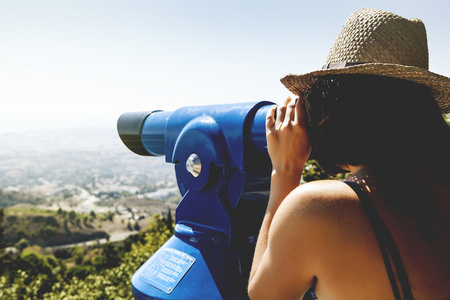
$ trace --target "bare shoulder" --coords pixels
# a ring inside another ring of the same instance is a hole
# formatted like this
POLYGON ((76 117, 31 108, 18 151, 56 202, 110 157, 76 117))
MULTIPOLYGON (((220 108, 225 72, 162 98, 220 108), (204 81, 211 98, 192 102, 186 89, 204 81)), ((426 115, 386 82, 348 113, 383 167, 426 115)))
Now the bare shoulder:
POLYGON ((283 203, 279 207, 277 219, 296 227, 298 233, 309 238, 311 240, 316 240, 317 235, 323 240, 327 240, 328 244, 335 242, 341 245, 344 237, 347 241, 346 245, 353 241, 358 244, 365 240, 362 236, 367 236, 367 232, 373 231, 363 211, 358 197, 351 187, 341 181, 329 180, 324 180, 303 184, 290 193, 283 203))
POLYGON ((346 253, 345 247, 353 243, 360 245, 371 228, 363 212, 358 198, 355 192, 346 184, 340 181, 326 180, 304 184, 297 188, 289 194, 280 206, 275 216, 273 224, 278 227, 281 235, 290 235, 291 242, 298 242, 300 247, 305 244, 312 245, 314 244, 315 254, 319 254, 320 250, 328 251, 330 245, 333 245, 334 252, 333 256, 337 254, 336 250, 342 248, 343 253, 346 253))
POLYGON ((285 210, 288 212, 296 212, 298 217, 299 213, 304 217, 319 217, 337 215, 342 216, 342 213, 349 210, 360 209, 360 205, 359 200, 355 192, 346 184, 341 181, 331 180, 321 180, 304 184, 298 187, 293 191, 290 194, 282 204, 280 214, 285 210))

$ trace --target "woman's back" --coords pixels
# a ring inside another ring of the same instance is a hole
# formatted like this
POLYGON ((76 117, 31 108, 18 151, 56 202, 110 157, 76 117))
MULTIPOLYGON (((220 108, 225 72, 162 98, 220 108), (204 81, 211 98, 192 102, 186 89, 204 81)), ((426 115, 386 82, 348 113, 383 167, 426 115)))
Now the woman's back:
MULTIPOLYGON (((314 232, 298 230, 298 242, 294 235, 290 246, 298 244, 299 251, 305 251, 301 241, 309 237, 308 259, 315 262, 312 267, 317 280, 316 291, 319 300, 328 299, 394 299, 393 292, 373 228, 362 208, 360 199, 348 185, 335 181, 318 181, 313 183, 309 183, 296 190, 280 207, 280 213, 290 225, 299 228, 310 228, 311 223, 315 223, 314 232)), ((450 192, 448 187, 430 187, 438 196, 429 209, 439 208, 440 215, 436 215, 430 227, 434 230, 426 235, 415 218, 407 214, 398 215, 380 195, 378 186, 373 180, 369 168, 364 168, 349 178, 348 181, 357 182, 369 196, 391 233, 398 248, 407 274, 414 299, 447 299, 450 294, 450 286, 447 281, 450 276, 450 243, 448 238, 449 228, 448 224, 450 209, 448 202, 450 192)), ((298 260, 299 265, 290 267, 304 268, 303 262, 298 260)))
MULTIPOLYGON (((418 179, 428 189, 430 197, 421 201, 422 205, 416 207, 419 211, 398 210, 398 208, 392 206, 389 200, 385 198, 382 189, 374 179, 369 169, 365 168, 348 179, 352 182, 357 182, 369 196, 393 237, 400 253, 405 269, 414 299, 447 299, 450 294, 450 286, 448 282, 450 275, 450 241, 449 237, 450 231, 450 183, 446 186, 437 184, 425 176, 418 179)), ((399 182, 402 174, 398 172, 399 182)), ((404 193, 406 197, 410 193, 404 193)))

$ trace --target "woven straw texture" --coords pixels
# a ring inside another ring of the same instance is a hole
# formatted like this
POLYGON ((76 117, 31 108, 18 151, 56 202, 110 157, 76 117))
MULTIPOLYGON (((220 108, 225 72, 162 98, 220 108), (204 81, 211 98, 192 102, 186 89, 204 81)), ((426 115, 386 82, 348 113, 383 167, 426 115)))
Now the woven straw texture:
POLYGON ((399 78, 423 84, 431 88, 433 95, 444 113, 450 113, 450 79, 428 71, 428 52, 426 32, 424 24, 418 19, 406 19, 391 13, 373 9, 363 9, 352 14, 342 29, 332 46, 325 61, 325 66, 330 68, 316 71, 301 75, 290 74, 280 80, 292 93, 299 95, 307 91, 317 77, 335 74, 368 74, 399 78), (343 67, 333 67, 333 64, 356 63, 358 65, 343 67))

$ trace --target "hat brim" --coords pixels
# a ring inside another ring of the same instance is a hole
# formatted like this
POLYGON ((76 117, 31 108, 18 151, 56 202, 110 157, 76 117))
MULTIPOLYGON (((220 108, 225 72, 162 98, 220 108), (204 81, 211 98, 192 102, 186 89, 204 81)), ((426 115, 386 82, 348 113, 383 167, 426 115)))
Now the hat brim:
POLYGON ((282 84, 293 93, 297 95, 304 94, 314 83, 317 78, 328 75, 347 74, 366 74, 382 76, 402 79, 419 83, 428 86, 431 90, 434 97, 441 109, 443 113, 450 113, 450 78, 437 74, 421 68, 410 66, 406 66, 394 64, 369 63, 365 64, 360 64, 352 66, 333 69, 324 69, 300 75, 290 74, 281 79, 282 84))

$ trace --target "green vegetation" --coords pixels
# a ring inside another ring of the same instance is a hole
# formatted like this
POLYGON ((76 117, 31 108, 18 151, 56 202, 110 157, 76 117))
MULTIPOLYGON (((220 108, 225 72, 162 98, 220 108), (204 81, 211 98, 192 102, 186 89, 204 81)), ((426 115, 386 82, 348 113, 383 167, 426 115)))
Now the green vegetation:
POLYGON ((0 255, 4 252, 2 251, 6 246, 6 242, 5 244, 3 240, 4 232, 3 222, 4 216, 4 209, 2 208, 0 208, 0 255))
MULTIPOLYGON (((50 244, 56 236, 60 243, 62 236, 73 239, 87 233, 104 232, 97 228, 113 220, 115 212, 80 214, 60 209, 56 211, 31 209, 0 209, 0 299, 133 299, 131 288, 131 277, 142 264, 172 236, 174 226, 170 208, 163 216, 155 215, 147 228, 138 234, 132 235, 120 242, 79 246, 75 245, 69 248, 59 248, 45 251, 41 246, 50 244), (5 251, 6 243, 16 246, 17 252, 5 251)), ((332 178, 321 170, 315 161, 309 161, 303 175, 303 181, 332 178)), ((140 230, 139 224, 135 222, 124 223, 122 218, 122 225, 132 230, 140 230)), ((149 192, 154 187, 148 186, 149 192)), ((96 239, 95 234, 89 238, 96 239)))
POLYGON ((58 211, 31 209, 10 209, 5 209, 5 215, 2 224, 4 229, 3 236, 3 241, 13 245, 24 239, 31 245, 50 246, 80 242, 95 239, 106 238, 106 232, 94 228, 92 220, 89 216, 78 214, 73 211, 68 212, 60 209, 58 211))
POLYGON ((41 204, 45 202, 45 198, 31 195, 26 193, 15 191, 6 191, 0 188, 0 207, 9 207, 14 205, 18 203, 39 204, 41 204))
POLYGON ((0 262, 0 299, 133 299, 131 292, 131 276, 151 255, 165 243, 172 234, 167 225, 168 220, 155 215, 151 224, 145 232, 133 235, 119 243, 106 243, 92 249, 75 246, 66 251, 62 250, 54 256, 44 255, 25 249, 20 255, 2 254, 0 262))
POLYGON ((305 167, 302 175, 302 179, 304 182, 308 182, 316 180, 332 179, 339 180, 343 180, 349 176, 346 174, 339 174, 335 177, 331 176, 321 169, 316 160, 310 159, 307 163, 305 167))

